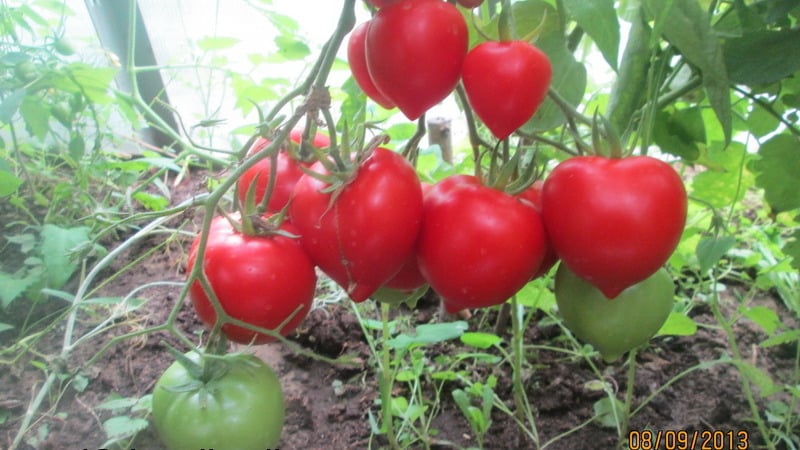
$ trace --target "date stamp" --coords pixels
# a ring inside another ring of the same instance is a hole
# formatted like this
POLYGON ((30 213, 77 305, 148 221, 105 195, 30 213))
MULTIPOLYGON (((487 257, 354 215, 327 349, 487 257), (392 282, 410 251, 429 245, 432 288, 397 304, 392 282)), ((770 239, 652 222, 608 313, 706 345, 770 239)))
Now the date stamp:
POLYGON ((629 450, 750 450, 750 436, 748 431, 742 430, 730 430, 726 431, 720 430, 696 430, 692 431, 680 430, 660 430, 656 431, 646 430, 633 430, 628 433, 627 440, 629 450))

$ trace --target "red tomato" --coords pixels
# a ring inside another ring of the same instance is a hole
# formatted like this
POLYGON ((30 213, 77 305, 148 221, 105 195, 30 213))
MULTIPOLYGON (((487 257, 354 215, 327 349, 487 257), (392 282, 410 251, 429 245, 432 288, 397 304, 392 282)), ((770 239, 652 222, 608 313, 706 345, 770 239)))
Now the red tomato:
MULTIPOLYGON (((278 235, 266 237, 245 235, 236 231, 224 216, 213 218, 203 259, 203 270, 223 309, 232 317, 266 329, 275 329, 292 316, 279 333, 286 335, 293 331, 308 314, 315 294, 316 276, 314 265, 297 240, 278 235)), ((211 328, 216 323, 216 313, 199 281, 195 281, 190 288, 189 295, 199 318, 211 328)), ((261 344, 272 341, 273 337, 230 324, 224 324, 221 331, 233 342, 261 344)), ((197 256, 198 236, 191 245, 188 260, 187 271, 191 272, 197 256)), ((281 229, 294 234, 298 233, 290 224, 284 223, 281 229)))
MULTIPOLYGON (((527 189, 517 195, 520 199, 530 202, 541 216, 542 213, 541 204, 542 206, 541 195, 544 182, 538 179, 527 189)), ((544 257, 541 265, 539 269, 533 277, 535 279, 549 272, 558 260, 558 256, 555 251, 548 237, 545 228, 545 232, 547 244, 544 257)))
MULTIPOLYGON (((276 179, 271 196, 267 205, 267 212, 276 212, 282 210, 288 203, 295 185, 303 174, 301 165, 305 165, 292 158, 286 151, 280 151, 277 157, 276 179)), ((256 204, 260 203, 267 190, 271 165, 271 158, 267 157, 258 162, 244 173, 240 178, 237 184, 237 193, 240 203, 244 204, 249 187, 255 182, 254 200, 256 204)), ((260 152, 270 144, 270 140, 263 138, 258 138, 248 152, 248 156, 260 152)), ((324 148, 330 146, 330 138, 318 132, 311 144, 318 148, 324 148)), ((294 128, 290 133, 290 140, 297 144, 301 143, 303 130, 294 128)))
MULTIPOLYGON (((329 276, 345 289, 353 301, 362 302, 399 271, 412 254, 420 226, 422 209, 422 192, 415 170, 401 155, 379 147, 358 168, 354 178, 332 199, 332 193, 324 191, 330 184, 305 174, 295 187, 293 200, 289 207, 289 217, 299 231, 302 244, 315 263, 329 276)), ((311 169, 316 172, 326 174, 324 167, 318 162, 311 169)))
POLYGON ((530 119, 546 96, 552 75, 551 63, 546 55, 530 43, 522 41, 503 41, 501 42, 485 42, 473 48, 467 55, 463 63, 462 80, 467 97, 475 113, 498 139, 504 139, 530 119))
POLYGON ((545 234, 541 219, 535 208, 529 203, 509 194, 485 186, 474 176, 456 175, 444 179, 435 185, 425 198, 422 227, 418 244, 418 258, 421 271, 432 287, 442 298, 449 313, 469 308, 486 307, 503 303, 525 285, 538 270, 543 259, 546 245, 545 234))
POLYGON ((376 8, 382 8, 395 3, 398 3, 403 0, 364 0, 368 3, 376 8))
POLYGON ((542 196, 544 221, 551 241, 558 255, 571 271, 595 286, 609 298, 614 298, 624 289, 649 277, 667 261, 679 242, 686 221, 687 199, 683 181, 669 164, 654 158, 643 156, 615 159, 593 156, 582 156, 568 159, 557 166, 545 181, 542 196))
MULTIPOLYGON (((325 148, 330 146, 330 138, 324 134, 317 132, 312 142, 313 146, 320 149, 325 148)), ((302 141, 303 129, 299 128, 295 128, 290 131, 290 140, 299 145, 302 141)))
POLYGON ((406 0, 381 8, 373 18, 366 37, 366 60, 370 75, 376 87, 389 99, 411 120, 415 120, 430 108, 448 96, 460 79, 462 63, 468 49, 468 32, 465 20, 456 7, 449 3, 439 0, 406 0))
MULTIPOLYGON (((428 283, 420 271, 416 252, 414 252, 398 273, 394 275, 391 279, 384 284, 386 288, 409 292, 418 289, 428 283)), ((429 182, 420 182, 423 195, 423 199, 432 186, 429 182)))
POLYGON ((483 3, 484 0, 457 0, 457 3, 463 7, 471 9, 471 8, 475 8, 479 6, 483 3))
POLYGON ((357 84, 368 97, 386 109, 394 108, 395 105, 378 90, 373 81, 368 71, 367 67, 365 51, 365 42, 367 31, 371 21, 367 21, 359 25, 352 31, 348 42, 347 53, 348 61, 354 78, 357 84))

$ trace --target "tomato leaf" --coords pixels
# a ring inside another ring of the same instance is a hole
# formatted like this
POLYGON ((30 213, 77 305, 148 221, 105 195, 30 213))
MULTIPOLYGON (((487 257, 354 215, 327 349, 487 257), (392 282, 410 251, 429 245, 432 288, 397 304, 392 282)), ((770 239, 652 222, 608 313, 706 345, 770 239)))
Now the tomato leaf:
POLYGON ((4 197, 13 194, 17 189, 23 182, 20 178, 16 177, 13 173, 6 171, 0 169, 0 197, 4 197))
POLYGON ((694 335, 697 331, 697 324, 689 317, 683 313, 672 311, 665 322, 656 334, 656 336, 689 336, 694 335))
POLYGON ((690 63, 700 69, 704 87, 708 95, 710 103, 723 129, 726 141, 730 142, 732 131, 732 117, 730 97, 729 79, 722 48, 718 38, 711 27, 708 15, 696 0, 647 0, 644 5, 650 16, 656 20, 655 30, 677 48, 690 63))
POLYGON ((594 419, 602 426, 608 428, 616 428, 622 418, 624 407, 623 403, 615 397, 609 397, 607 396, 594 403, 594 411, 595 415, 594 419))
POLYGON ((577 0, 565 0, 564 5, 569 13, 594 41, 605 59, 614 70, 616 70, 619 51, 620 37, 619 26, 613 0, 597 0, 593 1, 577 0))
POLYGON ((765 331, 768 334, 772 335, 781 324, 780 318, 775 310, 765 306, 755 306, 751 307, 741 307, 740 310, 743 315, 752 321, 765 331))
POLYGON ((71 253, 75 248, 90 241, 88 227, 63 228, 48 223, 42 230, 42 239, 40 252, 46 272, 48 288, 58 289, 64 285, 78 268, 77 262, 73 260, 71 253))
POLYGON ((469 346, 478 348, 484 350, 489 348, 502 342, 502 338, 494 334, 482 332, 469 332, 463 334, 460 338, 463 343, 469 346))
POLYGON ((800 270, 800 229, 794 231, 792 236, 792 240, 788 241, 784 246, 783 250, 786 255, 791 256, 791 266, 799 270, 800 270))
POLYGON ((149 422, 145 419, 141 418, 134 418, 127 416, 117 416, 106 420, 103 424, 104 429, 109 438, 117 438, 131 436, 145 429, 149 426, 149 422))
POLYGON ((739 361, 731 361, 738 369, 740 373, 750 380, 757 388, 762 398, 768 397, 781 391, 781 388, 774 383, 768 373, 757 367, 745 361, 737 360, 739 361))
POLYGON ((15 276, 11 274, 0 272, 0 283, 3 287, 0 291, 0 307, 6 308, 27 289, 35 283, 40 278, 35 275, 24 277, 15 276))
POLYGON ((11 122, 12 118, 19 108, 22 102, 25 97, 26 91, 24 88, 19 88, 3 99, 0 105, 0 121, 7 124, 11 122))
POLYGON ((734 142, 724 148, 722 142, 717 142, 708 147, 707 153, 701 156, 704 160, 703 164, 716 170, 706 170, 696 175, 691 183, 693 195, 702 199, 717 208, 725 208, 742 199, 745 193, 754 183, 754 176, 742 167, 751 157, 742 143, 734 142))
POLYGON ((800 198, 797 194, 800 190, 800 158, 796 157, 799 143, 798 139, 787 134, 779 134, 760 146, 758 153, 760 157, 751 164, 751 168, 757 173, 756 184, 764 190, 766 200, 775 212, 785 211, 800 208, 800 198))
MULTIPOLYGON (((14 329, 14 326, 1 322, 0 323, 0 333, 2 333, 4 331, 10 330, 14 329)), ((0 421, 0 423, 1 425, 2 421, 0 421)))
POLYGON ((217 36, 214 37, 210 36, 200 38, 197 42, 198 47, 202 50, 206 51, 227 49, 232 47, 241 41, 239 39, 231 37, 217 36))
MULTIPOLYGON (((568 51, 566 41, 563 35, 559 33, 552 33, 540 36, 536 44, 539 49, 546 53, 550 60, 553 69, 551 88, 555 91, 568 103, 573 106, 580 104, 586 89, 587 81, 587 74, 585 66, 576 60, 573 54, 568 51)), ((537 133, 555 128, 566 122, 566 118, 561 110, 551 99, 547 98, 539 108, 534 116, 521 129, 528 133, 537 133)))
POLYGON ((766 348, 795 342, 800 341, 800 330, 790 330, 776 335, 770 338, 765 340, 758 345, 761 347, 766 348))
POLYGON ((730 249, 736 244, 736 238, 729 236, 715 236, 701 239, 696 248, 696 253, 701 273, 705 273, 718 263, 721 258, 727 254, 730 249))
POLYGON ((730 78, 734 83, 752 86, 772 83, 787 77, 800 69, 800 28, 782 31, 759 31, 746 34, 741 37, 726 40, 723 46, 724 55, 730 78))
POLYGON ((408 348, 413 345, 422 344, 428 344, 446 341, 460 337, 468 328, 467 322, 463 321, 418 325, 415 329, 414 335, 406 334, 401 334, 394 338, 388 341, 388 346, 395 349, 402 348, 408 348))

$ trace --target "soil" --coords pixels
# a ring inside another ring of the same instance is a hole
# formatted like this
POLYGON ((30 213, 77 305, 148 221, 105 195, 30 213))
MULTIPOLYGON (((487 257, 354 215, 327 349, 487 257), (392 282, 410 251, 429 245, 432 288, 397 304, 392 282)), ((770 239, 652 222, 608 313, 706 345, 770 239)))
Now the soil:
MULTIPOLYGON (((24 360, 3 367, 0 377, 0 419, 7 418, 0 421, 0 448, 9 448, 28 404, 44 380, 43 364, 83 376, 88 382, 82 392, 66 386, 61 397, 47 399, 20 449, 98 449, 102 448, 163 449, 151 425, 117 447, 109 446, 103 422, 122 414, 134 416, 140 413, 105 409, 97 407, 114 396, 136 399, 150 393, 159 375, 174 361, 166 349, 165 342, 181 349, 178 339, 164 330, 112 343, 92 366, 85 364, 116 336, 164 323, 180 295, 188 238, 177 239, 130 267, 125 266, 164 239, 156 234, 120 257, 106 273, 121 275, 103 289, 102 296, 128 295, 132 290, 156 281, 175 281, 174 285, 153 285, 135 293, 147 303, 121 320, 113 330, 77 347, 68 362, 46 361, 42 355, 58 353, 64 329, 57 327, 37 344, 38 357, 29 352, 24 360)), ((320 304, 290 338, 303 352, 277 342, 251 349, 280 375, 285 397, 287 413, 280 448, 309 450, 384 448, 387 441, 371 432, 371 417, 379 417, 376 362, 349 301, 320 304), (336 364, 308 356, 308 351, 330 358, 349 356, 356 364, 336 364)), ((631 419, 630 430, 705 432, 721 431, 738 440, 717 448, 736 448, 745 433, 749 440, 748 448, 761 448, 762 440, 750 419, 751 415, 738 372, 731 364, 717 364, 675 379, 683 371, 731 353, 726 336, 714 323, 709 309, 699 305, 691 312, 695 321, 704 325, 691 337, 654 338, 652 345, 638 354, 633 394, 635 407, 655 394, 631 419)), ((532 345, 522 380, 533 409, 540 445, 552 450, 617 449, 617 431, 590 419, 595 415, 595 403, 605 396, 587 362, 541 346, 563 347, 565 340, 559 328, 540 319, 526 331, 525 342, 532 345)), ((758 326, 744 319, 736 323, 736 338, 748 361, 778 381, 790 379, 797 349, 789 345, 762 348, 756 345, 767 337, 758 326)), ((439 390, 441 408, 429 428, 437 430, 431 449, 478 447, 478 440, 452 398, 452 390, 465 388, 459 381, 447 381, 439 390)), ((511 416, 495 408, 483 442, 486 449, 529 449, 537 448, 511 416)), ((509 365, 479 364, 466 359, 456 369, 470 371, 472 380, 498 379, 494 390, 511 411, 515 411, 509 365)), ((428 295, 414 310, 398 309, 396 314, 411 325, 441 321, 436 299, 428 295)), ((592 361, 603 372, 606 383, 623 397, 629 367, 621 362, 606 364, 596 357, 592 361)), ((203 328, 186 301, 180 307, 175 327, 196 342, 203 328)), ((464 349, 455 341, 423 346, 427 364, 434 368, 436 355, 455 355, 464 349)), ((753 301, 777 311, 786 323, 791 315, 780 302, 767 295, 753 301)), ((175 203, 200 189, 199 179, 190 179, 176 188, 175 203)), ((437 393, 429 379, 423 380, 424 394, 432 401, 437 393)), ((761 398, 756 387, 754 397, 763 415, 767 402, 780 397, 761 398)), ((485 317, 478 313, 468 323, 475 331, 485 317)), ((407 383, 396 383, 395 395, 406 394, 407 383)), ((93 322, 84 314, 78 329, 87 329, 93 322)), ((727 294, 724 305, 734 309, 735 298, 727 294)), ((184 228, 194 232, 198 220, 194 217, 184 228)), ((16 311, 8 311, 0 321, 9 321, 16 311)), ((2 345, 9 345, 9 337, 0 335, 2 345)), ((177 226, 188 217, 180 217, 172 225, 177 226)), ((425 448, 419 441, 408 448, 425 448)), ((737 292, 738 287, 730 286, 727 292, 737 292)))

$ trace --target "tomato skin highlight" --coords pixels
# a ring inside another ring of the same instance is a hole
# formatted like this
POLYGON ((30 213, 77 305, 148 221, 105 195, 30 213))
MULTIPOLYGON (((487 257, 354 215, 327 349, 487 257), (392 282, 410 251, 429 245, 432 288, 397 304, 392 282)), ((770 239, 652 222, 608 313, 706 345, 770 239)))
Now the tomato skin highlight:
MULTIPOLYGON (((354 302, 363 302, 400 270, 404 263, 412 256, 422 218, 422 191, 414 168, 400 155, 388 149, 378 148, 362 163, 354 177, 340 192, 332 204, 331 192, 323 192, 330 184, 305 174, 297 184, 289 210, 291 221, 298 229, 302 245, 315 263, 344 289, 354 302)), ((310 169, 321 174, 328 173, 319 162, 310 169)))
POLYGON ((609 298, 614 298, 626 288, 649 277, 665 263, 678 245, 686 221, 687 195, 681 178, 669 164, 651 157, 641 156, 616 159, 593 156, 580 156, 571 158, 559 164, 545 180, 542 195, 543 218, 551 242, 562 261, 579 276, 597 287, 609 298))
POLYGON ((525 285, 538 270, 544 257, 546 244, 544 228, 539 215, 533 205, 514 196, 482 185, 476 177, 467 175, 454 175, 446 178, 433 186, 425 199, 422 228, 417 248, 420 270, 431 286, 441 296, 447 311, 452 312, 464 309, 486 307, 503 303, 525 285))
POLYGON ((610 362, 616 360, 626 352, 646 343, 657 333, 671 312, 674 301, 674 283, 666 270, 661 268, 644 280, 625 289, 613 300, 607 299, 601 291, 576 275, 566 265, 561 264, 556 272, 555 281, 555 295, 560 314, 564 320, 564 324, 580 339, 590 344, 598 350, 605 361, 610 362))
POLYGON ((358 85, 367 96, 385 109, 391 109, 395 107, 394 103, 378 90, 368 71, 365 50, 366 52, 365 44, 367 31, 371 21, 367 21, 357 26, 353 30, 348 41, 347 56, 353 77, 358 85))
MULTIPOLYGON (((223 309, 232 317, 266 329, 276 329, 291 315, 292 319, 280 330, 282 335, 288 335, 302 322, 309 312, 314 298, 317 278, 313 263, 305 252, 297 239, 277 235, 268 237, 244 235, 235 230, 225 217, 219 216, 212 220, 203 261, 205 274, 223 309)), ((190 287, 189 296, 198 316, 210 329, 216 323, 216 313, 202 285, 196 280, 190 287)), ((229 323, 222 326, 222 330, 230 341, 245 344, 263 344, 276 339, 229 323)), ((196 261, 199 234, 190 247, 187 268, 187 272, 191 272, 196 261)), ((293 234, 298 233, 290 224, 284 223, 281 229, 293 234)))
POLYGON ((548 57, 541 51, 530 43, 522 41, 492 41, 482 43, 470 50, 463 62, 462 80, 467 97, 475 113, 498 139, 504 139, 530 119, 546 96, 552 76, 552 68, 548 57))
POLYGON ((366 38, 366 60, 370 76, 378 90, 396 105, 409 120, 415 120, 432 107, 448 96, 456 86, 460 78, 462 64, 468 48, 468 30, 464 18, 454 5, 440 0, 403 0, 380 9, 371 21, 366 38))
MULTIPOLYGON (((202 448, 234 448, 244 450, 263 450, 267 448, 277 448, 285 418, 285 408, 282 390, 276 374, 262 361, 251 355, 242 355, 230 363, 227 372, 220 377, 201 384, 177 360, 159 378, 154 388, 152 398, 152 419, 158 434, 168 449, 175 450, 194 450, 202 448), (199 384, 195 389, 186 389, 191 384, 199 384)), ((185 355, 195 361, 199 361, 198 353, 190 352, 185 355)))

